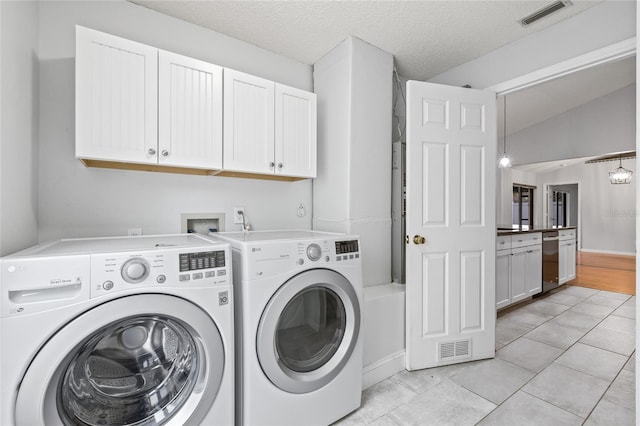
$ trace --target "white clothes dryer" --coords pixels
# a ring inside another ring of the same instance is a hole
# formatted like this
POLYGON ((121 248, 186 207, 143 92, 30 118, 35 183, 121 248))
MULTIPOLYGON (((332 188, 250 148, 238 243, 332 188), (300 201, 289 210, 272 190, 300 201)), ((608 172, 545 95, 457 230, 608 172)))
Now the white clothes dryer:
POLYGON ((298 230, 292 231, 260 231, 218 234, 231 243, 234 273, 234 293, 236 297, 236 422, 246 425, 327 425, 357 409, 361 403, 363 365, 362 352, 362 274, 358 237, 338 234, 298 230))
POLYGON ((0 380, 0 425, 146 425, 175 424, 232 425, 234 421, 234 340, 231 266, 229 245, 204 236, 186 234, 113 238, 68 239, 42 244, 0 259, 1 274, 0 357, 2 369, 0 380))

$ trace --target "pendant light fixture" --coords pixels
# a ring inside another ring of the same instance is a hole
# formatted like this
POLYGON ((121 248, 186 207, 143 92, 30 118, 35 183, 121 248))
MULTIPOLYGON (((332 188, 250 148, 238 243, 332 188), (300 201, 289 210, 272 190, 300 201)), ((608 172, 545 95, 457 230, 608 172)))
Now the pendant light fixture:
POLYGON ((502 156, 500 158, 498 165, 499 168, 511 168, 511 162, 510 158, 506 155, 506 123, 507 119, 506 114, 507 113, 506 106, 506 94, 503 98, 504 111, 503 126, 503 143, 504 148, 502 156))
POLYGON ((633 173, 631 170, 625 169, 622 165, 622 154, 620 154, 620 160, 619 167, 613 171, 609 172, 609 179, 611 184, 630 184, 633 173))

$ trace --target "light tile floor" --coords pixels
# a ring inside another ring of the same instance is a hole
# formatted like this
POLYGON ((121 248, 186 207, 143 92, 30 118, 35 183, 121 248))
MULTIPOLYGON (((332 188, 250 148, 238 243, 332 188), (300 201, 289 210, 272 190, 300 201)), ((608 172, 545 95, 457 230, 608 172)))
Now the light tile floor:
POLYGON ((548 425, 635 425, 635 296, 571 286, 563 286, 549 294, 499 316, 496 329, 496 358, 411 372, 403 371, 365 390, 361 408, 335 424, 340 426, 361 425, 391 426, 404 425, 548 425))

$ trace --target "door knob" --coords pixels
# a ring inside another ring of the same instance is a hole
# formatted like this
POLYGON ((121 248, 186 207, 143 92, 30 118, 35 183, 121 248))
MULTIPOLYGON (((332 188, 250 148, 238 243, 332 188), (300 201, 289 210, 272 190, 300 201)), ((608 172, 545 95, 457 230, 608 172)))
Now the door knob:
POLYGON ((413 238, 413 242, 418 245, 425 244, 426 242, 426 238, 420 235, 415 235, 413 238))

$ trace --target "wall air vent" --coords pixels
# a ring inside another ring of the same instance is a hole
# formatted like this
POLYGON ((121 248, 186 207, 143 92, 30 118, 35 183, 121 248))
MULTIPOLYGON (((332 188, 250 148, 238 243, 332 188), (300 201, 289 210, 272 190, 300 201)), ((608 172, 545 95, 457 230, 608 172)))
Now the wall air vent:
POLYGON ((525 27, 549 15, 573 4, 570 0, 562 0, 560 1, 556 1, 523 18, 519 20, 520 24, 525 27))

